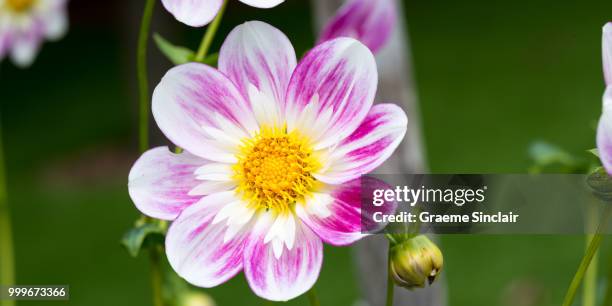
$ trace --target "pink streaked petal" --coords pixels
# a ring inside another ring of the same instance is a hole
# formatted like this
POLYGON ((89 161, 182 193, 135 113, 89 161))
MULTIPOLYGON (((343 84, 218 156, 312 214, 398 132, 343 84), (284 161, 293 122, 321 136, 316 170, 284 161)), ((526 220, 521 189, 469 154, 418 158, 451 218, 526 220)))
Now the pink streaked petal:
POLYGON ((306 226, 298 221, 296 225, 295 242, 290 250, 284 249, 278 260, 274 254, 272 241, 264 244, 264 239, 274 220, 272 213, 264 212, 257 215, 259 219, 247 241, 244 253, 244 272, 251 289, 260 297, 274 301, 286 301, 294 298, 304 293, 312 287, 317 279, 321 268, 323 255, 323 246, 321 240, 306 226))
POLYGON ((285 1, 286 0, 239 0, 243 3, 244 3, 253 7, 262 8, 271 8, 276 6, 285 1))
POLYGON ((603 100, 603 111, 598 124, 596 140, 597 144, 597 147, 600 159, 604 168, 608 174, 612 175, 612 87, 608 86, 606 89, 603 100))
POLYGON ((184 210, 178 218, 169 228, 166 239, 166 253, 170 264, 177 274, 193 285, 208 288, 216 286, 228 280, 241 271, 243 266, 242 261, 243 252, 248 231, 242 230, 225 243, 224 238, 227 226, 224 222, 213 224, 212 221, 217 213, 226 205, 236 200, 234 191, 213 194, 203 198, 198 202, 184 210))
POLYGON ((208 66, 197 63, 190 63, 175 67, 168 71, 156 88, 153 94, 152 111, 158 126, 173 143, 205 159, 223 162, 235 162, 235 152, 228 144, 225 137, 215 137, 211 130, 225 132, 232 135, 239 134, 246 136, 257 130, 258 126, 250 107, 233 83, 228 78, 218 71, 208 66))
POLYGON ((166 147, 157 147, 146 152, 138 159, 130 171, 128 187, 130 196, 136 207, 145 215, 164 220, 174 220, 184 208, 199 200, 201 196, 188 195, 190 191, 201 183, 194 175, 195 170, 206 163, 206 161, 187 152, 180 154, 174 154, 166 147))
POLYGON ((325 114, 331 109, 332 113, 327 123, 322 129, 319 138, 314 140, 317 149, 328 147, 336 144, 353 132, 365 117, 372 104, 376 90, 378 77, 374 58, 370 50, 360 42, 351 38, 338 38, 319 45, 309 52, 299 63, 291 78, 285 103, 285 116, 289 130, 298 129, 302 132, 307 133, 314 123, 301 121, 300 116, 309 103, 316 103, 316 109, 308 111, 317 114, 325 114))
POLYGON ((373 106, 365 119, 358 128, 348 137, 341 142, 328 158, 327 165, 322 173, 313 174, 318 179, 329 184, 339 184, 356 178, 373 170, 384 162, 393 152, 402 140, 406 132, 408 119, 403 110, 395 104, 378 104, 373 106))
POLYGON ((297 62, 295 52, 289 40, 281 31, 266 23, 258 21, 251 21, 238 26, 229 34, 220 50, 219 59, 219 70, 228 76, 238 87, 244 97, 249 97, 248 87, 251 83, 263 94, 274 99, 277 105, 283 102, 289 81, 297 62))
POLYGON ((314 202, 308 201, 303 205, 296 206, 296 211, 301 220, 311 228, 323 241, 332 245, 340 246, 349 245, 370 233, 380 230, 384 225, 374 222, 372 216, 375 212, 390 213, 394 211, 397 203, 385 203, 379 206, 372 205, 374 190, 392 189, 389 185, 380 180, 369 177, 363 177, 337 186, 329 186, 329 203, 314 202), (324 209, 313 210, 312 205, 329 205, 324 209), (328 212, 320 214, 322 210, 328 212))
POLYGON ((338 37, 351 37, 359 40, 367 46, 375 53, 385 45, 392 33, 397 21, 397 9, 393 0, 351 0, 341 7, 335 15, 324 28, 319 39, 319 43, 338 37))
POLYGON ((612 22, 607 22, 603 28, 602 35, 602 50, 603 66, 605 82, 607 86, 612 84, 612 22))
POLYGON ((164 7, 179 21, 193 27, 200 27, 205 25, 212 21, 217 14, 224 0, 162 0, 164 7))

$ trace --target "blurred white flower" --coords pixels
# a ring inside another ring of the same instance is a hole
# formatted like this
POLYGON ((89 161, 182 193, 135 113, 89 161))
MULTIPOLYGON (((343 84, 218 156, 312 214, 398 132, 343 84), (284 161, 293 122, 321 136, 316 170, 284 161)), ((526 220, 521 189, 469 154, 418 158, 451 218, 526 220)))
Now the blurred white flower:
POLYGON ((9 56, 14 63, 20 67, 26 67, 32 64, 42 44, 46 40, 56 40, 62 37, 66 32, 68 27, 67 8, 67 0, 0 0, 0 62, 5 56, 9 56))
POLYGON ((336 13, 325 26, 319 38, 319 43, 332 39, 340 37, 348 37, 357 39, 367 46, 375 54, 386 45, 396 27, 399 12, 395 4, 395 0, 348 0, 336 13))

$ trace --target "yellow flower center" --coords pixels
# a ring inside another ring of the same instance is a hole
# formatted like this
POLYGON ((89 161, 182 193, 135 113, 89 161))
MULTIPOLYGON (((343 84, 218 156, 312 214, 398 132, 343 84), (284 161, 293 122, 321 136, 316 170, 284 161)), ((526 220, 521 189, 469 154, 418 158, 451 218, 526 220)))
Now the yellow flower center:
POLYGON ((23 12, 29 10, 34 4, 36 0, 5 0, 6 2, 7 7, 11 10, 15 12, 23 12))
POLYGON ((288 212, 296 202, 312 191, 317 181, 311 174, 320 168, 318 160, 314 155, 308 140, 297 132, 287 133, 285 128, 271 128, 263 127, 255 137, 244 140, 238 157, 239 161, 234 167, 235 177, 239 183, 238 190, 247 201, 256 208, 272 209, 278 212, 288 212))

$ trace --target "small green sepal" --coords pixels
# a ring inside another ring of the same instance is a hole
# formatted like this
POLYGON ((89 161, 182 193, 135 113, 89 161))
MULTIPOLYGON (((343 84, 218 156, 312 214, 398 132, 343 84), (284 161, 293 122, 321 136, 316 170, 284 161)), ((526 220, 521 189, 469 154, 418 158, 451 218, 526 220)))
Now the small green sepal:
POLYGON ((156 33, 153 36, 155 42, 158 48, 173 64, 178 65, 187 63, 192 62, 195 56, 195 52, 186 47, 174 45, 160 35, 156 33))
POLYGON ((147 218, 141 218, 136 223, 133 228, 132 228, 126 232, 121 241, 121 245, 125 247, 129 254, 133 257, 137 257, 141 250, 146 247, 151 243, 162 243, 167 229, 166 223, 164 221, 147 218))

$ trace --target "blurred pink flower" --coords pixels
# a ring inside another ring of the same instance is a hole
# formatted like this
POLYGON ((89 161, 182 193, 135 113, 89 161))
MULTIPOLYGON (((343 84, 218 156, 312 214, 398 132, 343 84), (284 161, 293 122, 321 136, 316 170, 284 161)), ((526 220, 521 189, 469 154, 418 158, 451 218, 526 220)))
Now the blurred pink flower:
POLYGON ((211 287, 221 284, 243 270, 251 288, 258 295, 269 300, 284 301, 297 297, 312 287, 318 277, 322 262, 323 241, 333 245, 348 245, 364 236, 361 231, 360 177, 376 168, 389 157, 404 137, 407 126, 407 117, 401 108, 392 104, 373 104, 377 83, 376 64, 371 51, 359 41, 349 38, 339 38, 322 43, 312 50, 298 63, 291 43, 281 31, 263 22, 253 21, 238 26, 229 34, 220 51, 218 70, 199 63, 184 64, 171 69, 154 90, 152 110, 156 123, 171 141, 185 150, 183 154, 173 154, 164 146, 147 151, 134 165, 129 176, 129 192, 138 209, 151 217, 174 221, 167 233, 166 250, 170 264, 178 274, 196 286, 211 287))
MULTIPOLYGON (((164 7, 179 21, 193 27, 201 27, 211 22, 217 14, 225 0, 162 0, 164 7)), ((239 0, 248 5, 259 8, 271 8, 276 6, 285 1, 286 0, 239 0)))
POLYGON ((62 37, 66 32, 68 27, 67 8, 67 0, 0 0, 0 60, 8 55, 17 66, 26 67, 32 64, 44 40, 56 40, 62 37))
POLYGON ((602 49, 603 67, 606 89, 603 98, 603 110, 598 124, 596 141, 600 159, 604 167, 608 174, 612 175, 612 85, 612 23, 608 22, 603 28, 602 43, 602 49))
POLYGON ((397 22, 397 16, 398 12, 394 0, 349 0, 341 7, 324 28, 319 39, 319 43, 331 39, 339 37, 351 37, 359 40, 371 49, 372 52, 376 53, 386 44, 394 30, 397 22))

